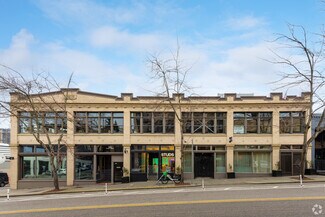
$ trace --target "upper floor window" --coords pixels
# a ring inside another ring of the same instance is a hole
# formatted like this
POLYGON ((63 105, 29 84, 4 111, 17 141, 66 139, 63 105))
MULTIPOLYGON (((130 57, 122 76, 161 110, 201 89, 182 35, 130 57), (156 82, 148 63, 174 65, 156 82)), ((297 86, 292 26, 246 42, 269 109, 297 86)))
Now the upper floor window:
POLYGON ((305 121, 305 119, 304 112, 280 112, 280 133, 303 133, 303 129, 305 121))
POLYGON ((224 112, 184 112, 183 114, 182 112, 183 126, 183 132, 186 133, 206 133, 204 134, 213 133, 226 133, 226 113, 224 112))
POLYGON ((124 121, 123 112, 75 112, 75 132, 78 133, 123 133, 124 123, 123 124, 124 121))
POLYGON ((257 133, 261 134, 264 133, 269 134, 267 133, 272 133, 272 113, 270 112, 235 112, 234 115, 234 133, 237 134, 242 134, 257 133))
POLYGON ((174 133, 175 119, 175 114, 172 112, 131 112, 131 133, 174 133))
POLYGON ((34 132, 47 133, 66 133, 67 129, 67 117, 65 112, 36 112, 38 113, 32 112, 20 112, 19 115, 18 119, 19 125, 19 133, 30 133, 34 132))

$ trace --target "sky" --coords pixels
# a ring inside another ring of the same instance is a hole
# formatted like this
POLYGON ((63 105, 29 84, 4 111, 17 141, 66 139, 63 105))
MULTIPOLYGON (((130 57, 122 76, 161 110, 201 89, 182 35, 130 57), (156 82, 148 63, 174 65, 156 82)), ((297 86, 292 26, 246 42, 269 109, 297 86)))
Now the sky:
MULTIPOLYGON (((52 74, 64 87, 71 73, 73 73, 73 86, 85 91, 119 96, 120 93, 131 92, 136 96, 143 95, 151 95, 157 84, 151 80, 150 68, 147 59, 151 54, 169 55, 175 51, 178 43, 180 48, 180 55, 186 67, 191 67, 187 80, 197 94, 214 96, 220 93, 253 93, 257 95, 267 95, 271 92, 280 92, 272 82, 279 79, 280 67, 264 60, 274 58, 269 50, 279 49, 274 41, 277 33, 288 34, 287 24, 303 25, 309 33, 319 32, 325 22, 325 3, 320 0, 204 0, 199 1, 189 0, 139 1, 103 0, 0 0, 0 63, 10 67, 26 75, 33 73, 46 72, 52 74)), ((292 94, 299 95, 303 87, 290 90, 292 94)))

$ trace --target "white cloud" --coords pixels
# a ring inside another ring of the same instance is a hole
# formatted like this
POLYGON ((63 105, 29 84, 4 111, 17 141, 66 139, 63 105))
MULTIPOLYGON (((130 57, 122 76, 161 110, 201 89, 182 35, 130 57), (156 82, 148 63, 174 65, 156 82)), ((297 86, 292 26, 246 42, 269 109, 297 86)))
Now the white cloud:
POLYGON ((169 36, 165 36, 161 34, 151 33, 147 34, 141 33, 137 34, 135 33, 131 33, 126 30, 119 30, 116 28, 109 26, 105 26, 94 30, 90 35, 90 43, 94 46, 102 48, 108 48, 112 47, 119 48, 123 48, 124 53, 127 50, 145 51, 149 51, 158 50, 164 48, 168 44, 170 40, 169 36))
POLYGON ((243 17, 234 17, 230 18, 226 21, 226 25, 230 28, 234 30, 244 30, 256 28, 263 26, 266 23, 264 19, 252 16, 245 16, 243 17))
POLYGON ((80 0, 60 1, 36 0, 36 5, 44 12, 46 16, 55 21, 65 25, 69 25, 73 23, 77 23, 88 26, 99 25, 103 23, 115 23, 119 24, 126 23, 132 23, 137 22, 146 9, 144 5, 141 4, 136 1, 125 5, 127 7, 119 6, 108 6, 88 0, 80 0))

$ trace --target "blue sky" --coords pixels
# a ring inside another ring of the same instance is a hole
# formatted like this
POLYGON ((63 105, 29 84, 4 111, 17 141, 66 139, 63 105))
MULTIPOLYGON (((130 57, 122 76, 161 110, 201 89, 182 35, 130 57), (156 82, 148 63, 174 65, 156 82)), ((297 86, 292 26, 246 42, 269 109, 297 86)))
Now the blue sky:
MULTIPOLYGON (((270 58, 269 49, 273 49, 275 44, 268 42, 275 38, 275 33, 287 33, 287 23, 302 25, 310 32, 316 32, 321 29, 325 19, 325 4, 320 0, 248 0, 170 1, 118 1, 100 0, 96 1, 78 0, 53 1, 47 0, 0 0, 0 63, 7 65, 27 75, 33 72, 49 72, 62 83, 68 79, 70 73, 74 72, 74 86, 86 91, 115 95, 120 95, 121 92, 132 92, 136 95, 150 95, 156 84, 149 80, 149 68, 146 60, 150 53, 158 53, 167 54, 175 49, 178 39, 184 64, 192 67, 189 77, 189 82, 198 88, 194 91, 200 95, 215 95, 226 92, 251 93, 258 95, 267 95, 276 88, 268 83, 277 79, 279 68, 263 60, 270 58)), ((297 94, 304 89, 298 88, 291 92, 297 94)))

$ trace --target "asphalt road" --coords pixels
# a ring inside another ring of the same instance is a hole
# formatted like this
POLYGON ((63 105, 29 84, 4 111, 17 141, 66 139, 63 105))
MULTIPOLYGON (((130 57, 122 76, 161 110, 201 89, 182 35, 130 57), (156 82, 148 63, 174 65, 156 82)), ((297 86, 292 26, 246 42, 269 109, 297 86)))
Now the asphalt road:
POLYGON ((0 198, 0 216, 91 216, 95 217, 100 216, 137 216, 141 217, 150 216, 184 216, 188 217, 221 216, 309 216, 320 216, 325 215, 325 184, 311 184, 305 184, 303 188, 296 184, 274 185, 253 185, 206 188, 207 189, 197 188, 165 189, 109 192, 107 195, 103 192, 51 195, 47 195, 24 197, 13 197, 9 201, 4 198, 0 198))

